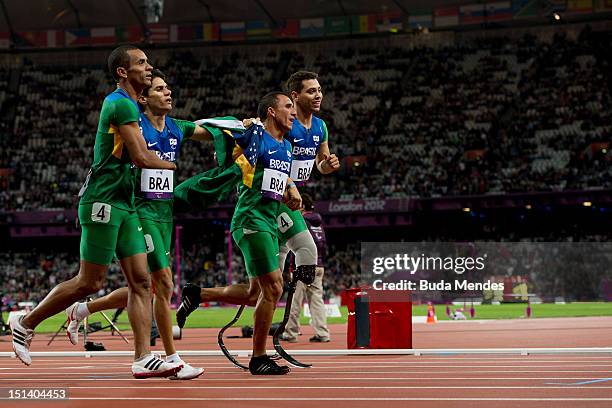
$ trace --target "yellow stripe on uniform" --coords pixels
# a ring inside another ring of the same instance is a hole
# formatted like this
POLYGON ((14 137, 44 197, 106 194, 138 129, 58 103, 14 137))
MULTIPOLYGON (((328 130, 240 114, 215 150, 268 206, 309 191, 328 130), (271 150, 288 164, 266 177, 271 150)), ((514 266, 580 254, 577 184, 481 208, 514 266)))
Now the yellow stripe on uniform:
POLYGON ((253 178, 254 180, 255 167, 251 165, 247 159, 244 155, 242 149, 236 145, 233 150, 232 156, 235 162, 241 170, 243 177, 243 184, 247 186, 248 188, 252 188, 253 178))
POLYGON ((124 145, 117 128, 115 126, 111 125, 109 128, 108 133, 113 135, 114 137, 114 144, 112 154, 114 156, 118 159, 121 159, 123 151, 123 147, 124 145))

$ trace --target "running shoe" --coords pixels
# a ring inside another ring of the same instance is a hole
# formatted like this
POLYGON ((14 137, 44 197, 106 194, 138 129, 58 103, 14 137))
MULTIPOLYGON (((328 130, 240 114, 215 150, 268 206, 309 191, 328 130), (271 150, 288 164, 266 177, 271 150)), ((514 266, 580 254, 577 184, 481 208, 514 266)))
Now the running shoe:
POLYGON ((134 378, 139 379, 143 379, 157 377, 170 377, 175 375, 184 366, 180 363, 169 363, 164 361, 156 355, 149 354, 132 363, 132 373, 134 378))
POLYGON ((256 357, 252 357, 249 363, 249 370, 252 375, 283 375, 287 374, 291 371, 290 367, 286 366, 280 366, 267 355, 264 355, 256 357))
POLYGON ((79 333, 78 333, 81 321, 81 320, 77 318, 77 310, 80 302, 76 302, 65 310, 68 320, 68 324, 66 329, 67 335, 70 341, 74 345, 78 345, 78 337, 79 333))
POLYGON ((29 366, 32 362, 29 350, 34 334, 33 330, 24 327, 21 323, 24 316, 22 315, 13 314, 9 320, 9 324, 12 334, 12 343, 13 349, 16 355, 24 364, 29 366))
POLYGON ((176 312, 176 317, 177 323, 180 328, 184 327, 187 317, 194 311, 199 307, 200 301, 200 287, 194 284, 188 283, 182 287, 181 296, 182 294, 182 301, 176 312))
POLYGON ((174 375, 169 377, 169 379, 174 380, 190 380, 198 377, 204 373, 204 368, 197 368, 192 366, 181 360, 179 362, 183 367, 174 375))

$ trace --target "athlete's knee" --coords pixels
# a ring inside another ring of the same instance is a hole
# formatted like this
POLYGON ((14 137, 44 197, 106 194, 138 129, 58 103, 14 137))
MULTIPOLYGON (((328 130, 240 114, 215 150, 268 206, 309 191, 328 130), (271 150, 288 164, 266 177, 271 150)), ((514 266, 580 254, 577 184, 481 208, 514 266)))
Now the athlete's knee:
POLYGON ((152 276, 152 282, 155 290, 156 296, 166 299, 170 299, 174 287, 171 270, 169 268, 165 268, 161 270, 154 272, 152 276))
POLYGON ((264 298, 268 301, 275 302, 275 303, 279 300, 282 295, 283 291, 283 284, 282 275, 278 274, 280 277, 269 277, 261 282, 261 288, 264 298))
POLYGON ((132 291, 139 293, 149 293, 151 290, 151 279, 149 273, 145 274, 135 274, 133 277, 129 286, 132 291))
POLYGON ((97 292, 103 289, 106 278, 105 273, 92 273, 88 271, 86 272, 81 270, 77 276, 77 291, 81 297, 97 292))
POLYGON ((296 259, 296 265, 312 265, 316 264, 317 258, 317 250, 316 245, 309 231, 302 231, 289 239, 287 242, 287 246, 294 252, 296 259))
POLYGON ((251 286, 248 290, 248 300, 244 303, 248 306, 255 306, 257 303, 261 292, 258 286, 254 285, 255 286, 251 286))

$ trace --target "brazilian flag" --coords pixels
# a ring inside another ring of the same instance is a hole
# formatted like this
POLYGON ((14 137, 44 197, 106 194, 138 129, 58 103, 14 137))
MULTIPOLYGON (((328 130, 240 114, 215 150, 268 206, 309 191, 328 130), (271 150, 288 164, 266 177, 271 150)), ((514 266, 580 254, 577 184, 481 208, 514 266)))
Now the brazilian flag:
POLYGON ((204 210, 216 202, 225 200, 232 191, 242 183, 251 189, 257 158, 257 151, 260 138, 263 134, 263 126, 259 123, 245 129, 241 122, 233 117, 222 117, 196 121, 196 124, 203 126, 212 134, 217 164, 215 168, 198 174, 186 180, 175 188, 174 197, 175 210, 179 212, 204 210))

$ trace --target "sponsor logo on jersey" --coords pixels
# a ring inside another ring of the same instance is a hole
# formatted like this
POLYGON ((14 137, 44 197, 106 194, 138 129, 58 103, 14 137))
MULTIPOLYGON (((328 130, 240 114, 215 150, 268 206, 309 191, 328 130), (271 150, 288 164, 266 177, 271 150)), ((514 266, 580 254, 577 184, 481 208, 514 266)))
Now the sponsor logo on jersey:
POLYGON ((155 152, 160 159, 165 161, 169 161, 173 162, 176 161, 176 152, 168 152, 164 153, 159 151, 155 151, 155 152))
POLYGON ((310 147, 306 148, 302 147, 296 147, 298 146, 294 147, 292 152, 294 156, 304 156, 302 155, 311 156, 315 156, 316 154, 316 148, 314 147, 310 147))
POLYGON ((281 171, 286 172, 286 173, 290 171, 290 162, 276 159, 270 159, 269 168, 281 171))

